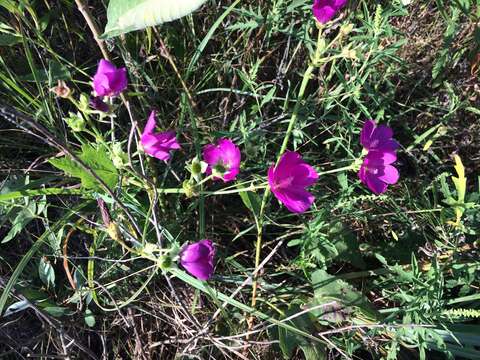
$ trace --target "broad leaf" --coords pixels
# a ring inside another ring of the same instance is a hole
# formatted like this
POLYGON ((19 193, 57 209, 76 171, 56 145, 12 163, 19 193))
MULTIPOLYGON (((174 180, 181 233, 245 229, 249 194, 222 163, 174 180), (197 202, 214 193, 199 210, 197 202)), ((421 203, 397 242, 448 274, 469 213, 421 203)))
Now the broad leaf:
POLYGON ((207 0, 182 0, 178 1, 166 0, 110 0, 107 13, 108 22, 102 37, 109 38, 132 31, 144 29, 148 27, 157 25, 177 19, 189 14, 199 8, 207 0))
POLYGON ((376 310, 370 302, 362 293, 355 289, 348 283, 343 280, 329 274, 323 270, 317 270, 312 275, 312 285, 314 289, 315 301, 317 305, 325 304, 325 306, 312 312, 322 319, 333 322, 340 322, 344 320, 346 316, 352 314, 359 319, 370 321, 378 321, 380 316, 376 310))
POLYGON ((47 288, 54 287, 55 285, 55 273, 53 268, 50 262, 44 258, 42 257, 40 260, 38 268, 39 276, 41 280, 47 287, 47 288))
MULTIPOLYGON (((320 360, 326 358, 326 351, 323 345, 318 343, 314 343, 305 338, 283 328, 278 328, 278 334, 279 346, 285 358, 288 359, 292 358, 296 349, 299 348, 303 351, 306 360, 320 360)), ((315 333, 316 329, 316 326, 307 312, 297 317, 298 313, 302 312, 302 308, 298 304, 294 304, 285 312, 285 316, 280 320, 284 320, 289 317, 294 317, 288 323, 297 328, 310 333, 315 333)))
MULTIPOLYGON (((96 149, 90 145, 82 145, 82 152, 78 156, 92 171, 98 175, 100 179, 104 181, 107 186, 114 187, 118 180, 118 174, 117 170, 105 149, 101 148, 96 149)), ((101 189, 99 182, 89 173, 73 160, 65 157, 60 159, 51 159, 49 162, 54 166, 62 170, 69 175, 80 179, 81 181, 82 187, 89 189, 101 189)))

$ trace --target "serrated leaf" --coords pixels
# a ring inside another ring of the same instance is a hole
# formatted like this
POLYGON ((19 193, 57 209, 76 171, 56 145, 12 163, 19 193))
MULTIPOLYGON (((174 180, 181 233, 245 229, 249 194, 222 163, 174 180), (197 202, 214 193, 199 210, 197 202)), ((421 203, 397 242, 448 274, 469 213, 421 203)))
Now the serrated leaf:
POLYGON ((34 219, 37 212, 37 208, 36 203, 32 201, 19 212, 17 214, 11 223, 12 225, 7 235, 2 239, 1 243, 5 243, 10 241, 17 235, 34 219))
POLYGON ((196 10, 207 1, 205 0, 182 0, 178 1, 164 0, 110 0, 108 7, 107 14, 108 22, 102 37, 107 38, 157 25, 177 19, 187 15, 196 10))
MULTIPOLYGON (((79 158, 103 180, 107 186, 114 187, 118 180, 118 172, 107 152, 104 148, 95 148, 92 146, 87 144, 82 146, 82 152, 78 154, 79 158)), ((73 160, 65 157, 60 159, 50 159, 49 162, 54 166, 62 170, 69 175, 80 179, 82 186, 87 189, 101 189, 100 183, 96 179, 73 160)))

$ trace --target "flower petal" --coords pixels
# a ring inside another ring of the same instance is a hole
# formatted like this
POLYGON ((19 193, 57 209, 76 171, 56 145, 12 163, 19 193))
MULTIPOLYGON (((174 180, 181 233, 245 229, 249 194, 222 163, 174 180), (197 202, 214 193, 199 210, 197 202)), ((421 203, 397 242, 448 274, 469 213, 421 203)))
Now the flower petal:
POLYGON ((393 134, 393 130, 389 127, 385 125, 378 125, 380 126, 376 127, 371 136, 371 140, 374 141, 372 140, 384 141, 392 138, 393 134))
POLYGON ((374 150, 376 151, 369 151, 368 155, 366 156, 364 160, 364 164, 368 167, 376 167, 391 164, 396 161, 397 157, 396 153, 392 152, 384 152, 378 151, 374 150))
POLYGON ((323 24, 325 24, 331 20, 335 15, 337 11, 338 10, 334 7, 329 5, 315 7, 315 4, 312 10, 313 10, 313 14, 318 21, 323 24))
POLYGON ((361 131, 360 136, 360 141, 362 146, 367 149, 369 148, 371 142, 371 138, 376 126, 376 125, 375 121, 371 120, 367 120, 364 125, 361 131))
POLYGON ((143 133, 144 134, 152 134, 156 126, 156 114, 155 110, 152 110, 150 114, 146 125, 145 126, 143 133))
POLYGON ((366 183, 369 189, 373 192, 378 195, 384 193, 387 189, 387 184, 379 179, 377 176, 367 172, 366 175, 366 183))
POLYGON ((180 252, 180 263, 188 272, 202 280, 208 280, 214 272, 214 263, 215 249, 212 242, 206 239, 187 246, 180 252))
POLYGON ((390 165, 385 165, 382 170, 382 174, 378 174, 378 179, 388 184, 394 184, 398 182, 400 176, 398 171, 394 166, 390 165))
POLYGON ((111 72, 115 72, 117 69, 114 64, 113 64, 109 61, 105 59, 101 59, 99 62, 97 70, 97 73, 104 73, 111 72))
POLYGON ((313 185, 318 179, 318 174, 314 168, 306 163, 302 162, 302 163, 297 165, 293 172, 294 177, 292 183, 294 186, 307 187, 313 185))
POLYGON ((311 206, 315 200, 315 197, 310 193, 302 188, 296 187, 290 187, 287 189, 283 189, 279 191, 273 191, 274 195, 286 206, 289 211, 296 213, 302 213, 308 210, 311 206))

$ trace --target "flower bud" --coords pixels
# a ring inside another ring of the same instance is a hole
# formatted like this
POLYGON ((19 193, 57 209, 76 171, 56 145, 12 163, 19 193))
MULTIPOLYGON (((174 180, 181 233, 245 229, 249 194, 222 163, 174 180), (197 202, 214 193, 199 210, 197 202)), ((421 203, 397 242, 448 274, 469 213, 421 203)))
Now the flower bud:
POLYGON ((63 98, 67 98, 71 96, 72 91, 66 84, 63 80, 58 80, 57 86, 50 89, 50 91, 55 93, 57 97, 63 98))
POLYGON ((345 58, 354 60, 358 59, 356 53, 356 51, 352 49, 346 48, 345 47, 342 51, 341 55, 345 58))
POLYGON ((121 241, 122 239, 121 235, 120 234, 119 228, 117 224, 113 222, 109 222, 111 223, 107 226, 107 232, 110 237, 114 240, 117 241, 121 241))
POLYGON ((114 143, 112 147, 112 161, 115 167, 120 169, 124 167, 128 164, 128 158, 126 153, 122 150, 121 145, 120 143, 114 143))
POLYGON ((171 268, 172 264, 172 260, 170 256, 166 255, 162 255, 160 258, 158 263, 160 268, 163 270, 167 270, 167 269, 171 268))
POLYGON ((89 99, 87 95, 83 93, 82 93, 79 98, 79 100, 78 104, 79 110, 83 111, 87 111, 89 107, 89 99))
POLYGON ((354 26, 353 24, 349 23, 342 25, 340 29, 340 33, 342 36, 346 36, 347 35, 353 30, 354 26))
POLYGON ((186 180, 183 182, 183 186, 182 186, 185 192, 186 197, 189 198, 190 198, 197 195, 195 184, 193 184, 190 180, 186 180))
POLYGON ((201 180, 201 175, 205 173, 208 167, 208 164, 204 162, 199 160, 198 157, 194 157, 196 158, 193 158, 191 164, 187 166, 187 168, 191 173, 194 179, 198 182, 201 180))

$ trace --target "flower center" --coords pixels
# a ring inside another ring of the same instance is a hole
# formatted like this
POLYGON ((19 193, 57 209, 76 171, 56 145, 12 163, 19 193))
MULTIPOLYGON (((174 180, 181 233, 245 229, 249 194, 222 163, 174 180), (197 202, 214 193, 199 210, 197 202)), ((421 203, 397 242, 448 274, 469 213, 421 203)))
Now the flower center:
POLYGON ((379 145, 379 141, 380 140, 377 139, 373 140, 370 144, 370 148, 375 148, 379 145))
POLYGON ((377 168, 368 167, 366 166, 365 168, 367 172, 372 173, 370 174, 377 175, 379 173, 379 169, 377 168))
POLYGON ((290 187, 294 179, 294 177, 292 176, 288 176, 290 177, 283 178, 279 180, 275 181, 275 182, 274 186, 276 190, 279 189, 284 189, 290 187))

